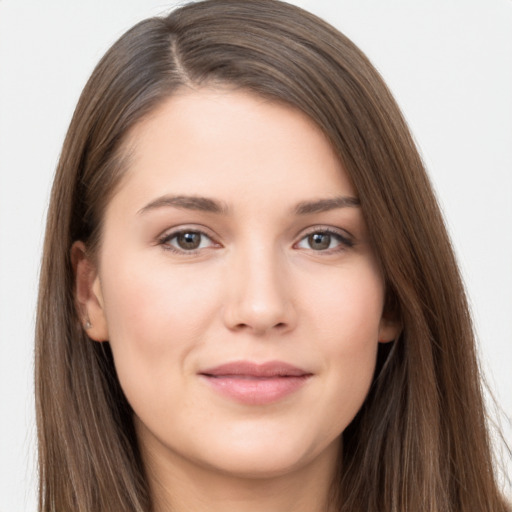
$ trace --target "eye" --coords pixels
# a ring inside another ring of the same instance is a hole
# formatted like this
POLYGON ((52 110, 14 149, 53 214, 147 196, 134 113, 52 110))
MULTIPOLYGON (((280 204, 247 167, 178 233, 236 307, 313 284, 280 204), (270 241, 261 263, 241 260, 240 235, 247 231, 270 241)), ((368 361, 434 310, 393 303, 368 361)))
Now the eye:
POLYGON ((208 235, 201 231, 188 229, 165 234, 160 240, 160 244, 166 249, 178 253, 194 253, 199 250, 214 246, 216 245, 208 235))
POLYGON ((352 240, 336 231, 327 229, 318 229, 311 232, 305 236, 298 242, 297 247, 301 249, 307 249, 322 252, 335 252, 338 250, 342 250, 353 246, 354 244, 352 240))

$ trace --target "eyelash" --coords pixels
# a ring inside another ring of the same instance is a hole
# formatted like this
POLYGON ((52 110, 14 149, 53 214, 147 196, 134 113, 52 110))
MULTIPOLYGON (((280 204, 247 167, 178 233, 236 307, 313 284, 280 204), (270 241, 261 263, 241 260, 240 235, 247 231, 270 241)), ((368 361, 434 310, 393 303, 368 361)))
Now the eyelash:
MULTIPOLYGON (((299 241, 294 244, 294 247, 310 236, 316 234, 328 235, 334 237, 340 243, 337 247, 324 250, 320 250, 308 249, 316 253, 327 255, 344 251, 351 248, 355 245, 353 239, 349 236, 341 234, 339 231, 328 227, 315 227, 304 234, 299 241)), ((159 238, 158 243, 163 249, 179 255, 188 256, 193 256, 199 253, 202 248, 189 250, 179 249, 170 245, 170 241, 183 234, 195 234, 209 239, 213 242, 213 246, 218 245, 212 239, 212 237, 200 229, 196 228, 192 229, 181 229, 165 234, 159 238)))
MULTIPOLYGON (((185 228, 165 234, 159 239, 159 243, 163 248, 163 249, 179 255, 190 256, 196 255, 201 249, 200 248, 192 250, 179 249, 169 244, 169 242, 180 235, 185 234, 197 234, 201 236, 201 237, 205 237, 213 241, 211 236, 201 230, 196 228, 192 229, 187 229, 185 228)), ((214 243, 214 245, 220 245, 214 243)))
POLYGON ((294 246, 301 242, 310 236, 315 234, 319 234, 328 235, 335 238, 340 243, 337 247, 324 250, 319 250, 315 251, 314 249, 310 248, 310 250, 316 253, 320 253, 324 255, 328 255, 338 253, 351 248, 355 245, 354 241, 347 232, 346 236, 338 230, 328 227, 314 227, 305 233, 301 238, 294 246))

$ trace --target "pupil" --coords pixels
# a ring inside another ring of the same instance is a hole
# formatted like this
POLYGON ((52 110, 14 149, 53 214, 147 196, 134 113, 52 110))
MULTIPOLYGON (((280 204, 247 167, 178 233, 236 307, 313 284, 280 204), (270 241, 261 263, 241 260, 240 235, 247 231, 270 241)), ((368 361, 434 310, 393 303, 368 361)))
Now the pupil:
POLYGON ((201 236, 199 233, 192 233, 182 233, 178 235, 177 240, 179 246, 183 249, 194 249, 198 248, 200 244, 201 236))
POLYGON ((315 233, 308 237, 309 242, 312 249, 317 250, 327 249, 330 245, 331 237, 329 234, 315 233))

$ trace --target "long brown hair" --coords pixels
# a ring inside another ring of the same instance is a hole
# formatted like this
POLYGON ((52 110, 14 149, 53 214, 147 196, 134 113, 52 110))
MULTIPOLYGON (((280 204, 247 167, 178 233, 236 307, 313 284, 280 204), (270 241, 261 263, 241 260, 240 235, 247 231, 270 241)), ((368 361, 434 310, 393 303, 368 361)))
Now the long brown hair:
POLYGON ((132 421, 132 412, 119 385, 108 343, 94 343, 84 333, 75 306, 70 248, 74 240, 84 241, 92 255, 101 243, 103 211, 119 183, 126 164, 123 143, 129 130, 179 88, 223 83, 298 108, 316 122, 330 140, 357 191, 374 247, 386 278, 388 311, 401 317, 403 332, 391 345, 381 346, 373 385, 363 407, 343 434, 343 453, 332 492, 339 510, 349 512, 502 512, 506 508, 496 487, 471 321, 462 283, 440 212, 420 158, 399 109, 378 73, 358 48, 330 25, 299 8, 274 0, 208 0, 187 5, 162 18, 152 18, 139 23, 116 42, 95 69, 80 98, 65 141, 52 190, 41 271, 36 338, 36 391, 40 481, 39 510, 43 512, 71 510, 78 512, 151 511, 152 503, 132 421))

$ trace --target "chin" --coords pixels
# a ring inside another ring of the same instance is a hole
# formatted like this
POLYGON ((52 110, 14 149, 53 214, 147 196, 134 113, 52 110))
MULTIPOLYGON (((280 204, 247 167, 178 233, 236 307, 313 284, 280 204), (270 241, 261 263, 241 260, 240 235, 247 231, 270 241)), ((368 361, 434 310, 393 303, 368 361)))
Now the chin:
POLYGON ((265 479, 280 477, 298 471, 302 468, 314 462, 322 462, 335 463, 338 454, 339 438, 332 442, 327 446, 316 446, 312 447, 303 442, 286 442, 288 436, 282 435, 277 439, 256 441, 253 437, 250 442, 244 441, 238 442, 230 442, 228 446, 222 446, 216 445, 214 449, 210 448, 207 458, 203 456, 202 463, 219 472, 240 478, 265 479))

